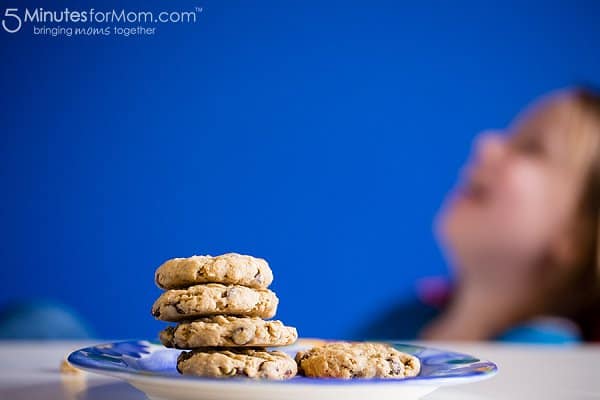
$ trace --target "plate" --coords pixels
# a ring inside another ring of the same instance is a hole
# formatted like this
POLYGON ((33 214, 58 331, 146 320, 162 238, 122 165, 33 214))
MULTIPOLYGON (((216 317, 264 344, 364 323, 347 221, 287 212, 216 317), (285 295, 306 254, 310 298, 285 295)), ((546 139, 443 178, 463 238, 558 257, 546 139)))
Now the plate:
MULTIPOLYGON (((308 399, 333 400, 349 400, 371 398, 380 400, 393 399, 418 399, 442 386, 473 382, 492 377, 497 371, 497 366, 492 362, 479 359, 471 355, 408 344, 387 342, 399 350, 417 356, 421 362, 421 371, 419 376, 400 380, 382 379, 356 379, 352 380, 308 378, 299 376, 283 381, 255 380, 244 378, 232 378, 226 379, 183 376, 176 371, 176 360, 181 350, 170 349, 148 340, 107 343, 81 349, 69 354, 68 361, 73 365, 84 370, 123 379, 146 394, 150 400, 196 400, 203 399, 226 400, 304 400, 308 399)), ((294 345, 278 348, 293 357, 296 353, 324 341, 313 339, 300 339, 294 345)))

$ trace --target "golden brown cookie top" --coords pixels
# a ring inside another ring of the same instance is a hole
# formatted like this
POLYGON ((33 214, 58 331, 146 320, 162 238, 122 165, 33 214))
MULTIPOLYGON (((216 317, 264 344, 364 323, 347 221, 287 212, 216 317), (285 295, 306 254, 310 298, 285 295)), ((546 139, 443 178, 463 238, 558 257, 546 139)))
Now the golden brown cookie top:
POLYGON ((179 289, 203 283, 216 283, 240 285, 255 288, 266 288, 273 282, 273 274, 268 264, 264 259, 236 253, 229 253, 218 256, 201 255, 184 258, 176 258, 168 260, 155 271, 155 282, 161 289, 179 289))
POLYGON ((254 289, 238 285, 226 285, 210 283, 192 286, 186 289, 175 289, 164 292, 155 302, 152 308, 152 314, 159 320, 175 322, 205 316, 221 314, 225 315, 270 318, 276 314, 278 299, 274 292, 267 289, 254 289))
POLYGON ((417 357, 399 351, 390 345, 384 343, 368 342, 331 342, 297 353, 296 358, 300 373, 310 377, 348 378, 392 378, 399 379, 418 375, 420 368, 420 363, 417 357))
POLYGON ((185 375, 191 375, 222 378, 238 376, 243 376, 251 378, 274 379, 289 379, 297 374, 297 365, 291 357, 281 351, 267 351, 263 349, 220 349, 206 349, 183 352, 178 356, 177 368, 179 372, 185 375))
POLYGON ((218 315, 216 316, 206 317, 193 321, 182 322, 175 327, 168 327, 160 333, 160 340, 167 347, 186 349, 205 347, 270 347, 290 345, 297 340, 297 333, 296 328, 283 325, 282 321, 272 320, 266 321, 256 317, 239 317, 218 315))

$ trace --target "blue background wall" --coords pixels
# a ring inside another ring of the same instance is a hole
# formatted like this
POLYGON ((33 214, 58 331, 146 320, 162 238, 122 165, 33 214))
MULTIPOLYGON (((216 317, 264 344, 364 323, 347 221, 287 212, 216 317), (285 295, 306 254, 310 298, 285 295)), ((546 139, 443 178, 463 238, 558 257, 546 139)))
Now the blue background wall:
MULTIPOLYGON (((352 335, 364 322, 412 295, 416 278, 448 273, 431 232, 431 221, 468 152, 471 139, 481 128, 502 127, 533 97, 552 89, 580 81, 600 82, 600 3, 594 1, 558 2, 423 2, 420 6, 391 1, 168 1, 87 3, 104 10, 112 5, 134 9, 204 9, 196 25, 162 25, 154 37, 56 38, 0 32, 2 71, 0 79, 0 217, 1 303, 16 298, 51 298, 70 305, 91 322, 99 337, 154 337, 163 324, 153 320, 148 309, 160 292, 153 284, 153 270, 168 257, 236 251, 268 258, 276 276, 273 288, 280 296, 279 318, 298 327, 302 336, 342 337, 352 335)), ((18 7, 39 6, 43 3, 13 1, 18 7)), ((58 1, 44 7, 58 9, 69 3, 58 1)))

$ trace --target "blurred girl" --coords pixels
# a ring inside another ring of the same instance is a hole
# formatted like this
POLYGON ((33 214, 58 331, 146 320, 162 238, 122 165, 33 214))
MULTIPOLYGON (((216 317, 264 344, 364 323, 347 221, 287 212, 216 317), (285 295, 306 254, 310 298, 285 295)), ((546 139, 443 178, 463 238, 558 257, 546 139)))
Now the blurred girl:
POLYGON ((446 307, 421 333, 422 338, 448 340, 480 340, 509 336, 518 326, 543 326, 558 327, 574 337, 589 340, 600 339, 600 212, 600 97, 589 90, 578 88, 551 93, 535 103, 516 119, 506 132, 484 132, 477 138, 471 159, 463 172, 461 182, 445 202, 436 224, 440 243, 455 272, 456 283, 446 307))

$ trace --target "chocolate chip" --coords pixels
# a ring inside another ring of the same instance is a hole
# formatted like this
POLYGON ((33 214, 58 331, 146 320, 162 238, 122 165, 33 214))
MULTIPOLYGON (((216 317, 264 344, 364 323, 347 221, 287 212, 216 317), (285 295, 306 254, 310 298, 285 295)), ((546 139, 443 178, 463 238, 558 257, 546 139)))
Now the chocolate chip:
POLYGON ((224 367, 220 366, 218 367, 220 374, 227 376, 231 376, 235 375, 236 371, 235 368, 229 369, 229 370, 224 367))
POLYGON ((167 326, 164 331, 166 335, 170 335, 170 336, 174 335, 175 331, 175 327, 171 326, 167 326))
MULTIPOLYGON (((178 364, 187 360, 192 357, 193 353, 191 352, 181 352, 178 357, 177 360, 177 362, 178 364)), ((179 367, 178 370, 179 372, 179 367)))
POLYGON ((178 314, 185 314, 185 311, 184 310, 180 308, 179 304, 175 303, 177 304, 174 304, 174 308, 175 308, 178 314))
POLYGON ((154 317, 159 318, 161 313, 160 314, 160 309, 158 308, 153 310, 152 309, 152 314, 154 317))

